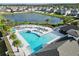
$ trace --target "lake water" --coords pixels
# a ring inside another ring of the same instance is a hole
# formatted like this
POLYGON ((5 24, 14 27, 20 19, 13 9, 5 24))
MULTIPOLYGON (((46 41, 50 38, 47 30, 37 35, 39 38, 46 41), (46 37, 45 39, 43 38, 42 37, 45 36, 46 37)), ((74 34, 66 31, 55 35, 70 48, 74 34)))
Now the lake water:
POLYGON ((39 22, 43 23, 46 22, 46 19, 50 19, 51 20, 47 23, 52 24, 57 24, 63 21, 63 19, 51 16, 48 16, 34 13, 21 13, 17 14, 9 14, 5 15, 4 14, 5 18, 10 19, 17 22, 22 22, 26 21, 31 22, 38 22, 39 24, 39 22))

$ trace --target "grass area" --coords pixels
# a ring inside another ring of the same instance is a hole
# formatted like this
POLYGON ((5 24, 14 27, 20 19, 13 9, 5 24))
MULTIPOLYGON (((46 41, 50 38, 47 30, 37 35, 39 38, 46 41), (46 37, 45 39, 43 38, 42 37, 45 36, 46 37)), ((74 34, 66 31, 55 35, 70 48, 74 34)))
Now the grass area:
POLYGON ((31 12, 4 12, 0 13, 2 15, 13 14, 21 14, 24 13, 22 14, 27 13, 33 13, 31 12))
POLYGON ((25 25, 28 24, 39 25, 44 26, 51 27, 51 28, 59 26, 64 24, 65 23, 61 22, 58 24, 48 24, 48 22, 39 23, 33 22, 15 22, 15 26, 23 24, 25 25))
POLYGON ((3 14, 0 14, 0 19, 1 19, 5 18, 1 15, 3 14))
POLYGON ((15 22, 15 26, 23 24, 25 25, 29 24, 28 25, 30 24, 35 25, 47 26, 53 28, 52 24, 49 24, 45 22, 46 23, 42 23, 30 22, 15 22))
POLYGON ((5 36, 4 40, 5 38, 4 42, 5 41, 8 51, 9 56, 14 56, 14 53, 9 43, 7 38, 5 36))

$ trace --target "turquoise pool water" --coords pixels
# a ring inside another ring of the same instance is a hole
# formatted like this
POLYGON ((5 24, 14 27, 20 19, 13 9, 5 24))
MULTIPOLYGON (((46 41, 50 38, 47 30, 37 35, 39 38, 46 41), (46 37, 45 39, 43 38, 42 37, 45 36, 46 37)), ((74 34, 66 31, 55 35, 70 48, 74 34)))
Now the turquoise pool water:
POLYGON ((25 40, 26 41, 30 44, 30 48, 32 49, 33 53, 41 49, 43 46, 44 45, 48 42, 55 39, 58 35, 51 33, 49 33, 40 37, 40 36, 34 33, 30 32, 20 31, 22 32, 19 32, 21 35, 25 40))

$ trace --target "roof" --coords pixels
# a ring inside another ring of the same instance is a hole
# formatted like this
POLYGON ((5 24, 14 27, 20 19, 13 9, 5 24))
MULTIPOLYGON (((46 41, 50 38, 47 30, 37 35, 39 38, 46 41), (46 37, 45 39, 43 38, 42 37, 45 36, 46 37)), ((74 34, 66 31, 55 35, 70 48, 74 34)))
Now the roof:
POLYGON ((68 30, 67 33, 73 36, 78 37, 79 37, 79 31, 77 30, 70 29, 72 30, 68 30))
POLYGON ((78 27, 74 25, 66 25, 62 27, 61 26, 60 30, 67 31, 71 29, 78 30, 79 30, 79 27, 78 27))

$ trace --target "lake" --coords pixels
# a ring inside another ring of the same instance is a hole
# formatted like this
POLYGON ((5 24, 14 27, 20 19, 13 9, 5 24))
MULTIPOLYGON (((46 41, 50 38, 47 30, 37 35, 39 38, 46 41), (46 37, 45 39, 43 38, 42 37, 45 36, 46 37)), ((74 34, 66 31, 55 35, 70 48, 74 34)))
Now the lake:
POLYGON ((18 22, 22 22, 26 21, 31 22, 35 22, 42 23, 46 22, 46 19, 50 19, 51 20, 47 23, 52 24, 57 24, 64 21, 63 20, 63 19, 51 16, 41 15, 43 14, 30 13, 18 13, 16 14, 10 14, 4 15, 4 17, 13 21, 18 22))

